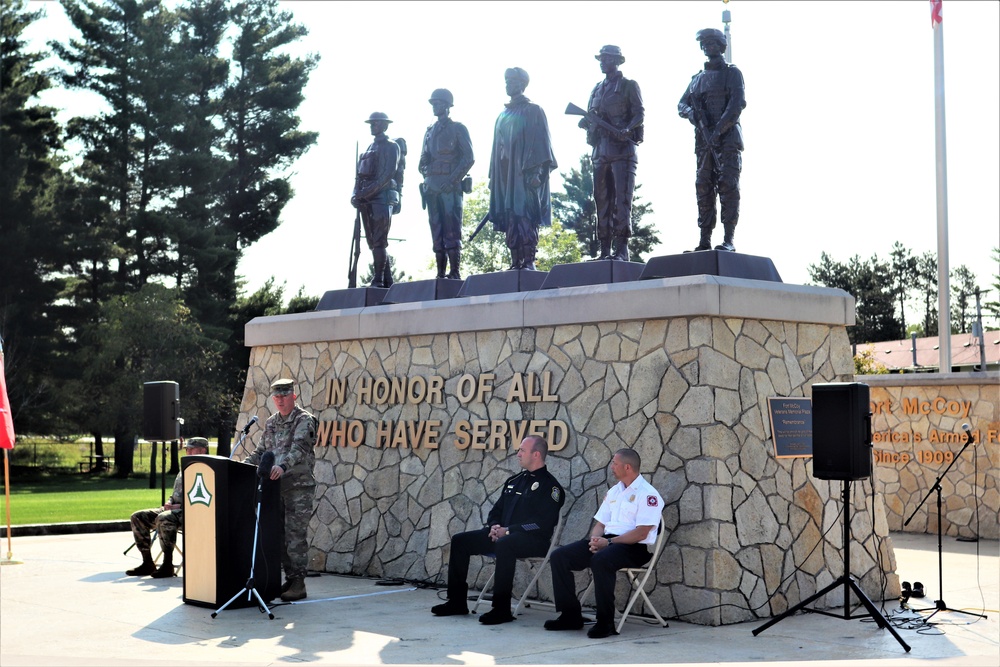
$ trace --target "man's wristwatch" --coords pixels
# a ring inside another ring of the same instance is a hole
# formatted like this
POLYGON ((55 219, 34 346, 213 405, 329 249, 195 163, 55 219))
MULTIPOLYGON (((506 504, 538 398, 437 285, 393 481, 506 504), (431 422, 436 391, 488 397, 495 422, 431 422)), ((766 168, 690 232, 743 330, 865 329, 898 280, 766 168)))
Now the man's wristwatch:
POLYGON ((612 539, 613 538, 606 538, 607 542, 608 547, 609 546, 613 544, 612 539))

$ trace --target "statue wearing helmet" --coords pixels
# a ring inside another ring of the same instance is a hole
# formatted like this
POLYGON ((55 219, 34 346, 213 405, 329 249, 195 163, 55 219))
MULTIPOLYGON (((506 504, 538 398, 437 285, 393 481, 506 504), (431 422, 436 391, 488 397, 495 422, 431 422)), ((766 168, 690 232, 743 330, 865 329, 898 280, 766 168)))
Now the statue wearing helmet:
POLYGON ((624 77, 618 68, 626 60, 618 46, 606 45, 595 55, 606 78, 596 85, 590 96, 587 111, 605 122, 606 126, 598 125, 585 116, 578 125, 587 130, 587 141, 593 148, 592 156, 595 200, 597 216, 597 235, 600 245, 600 260, 629 260, 628 241, 631 236, 631 213, 637 163, 636 145, 643 140, 644 107, 638 83, 624 77))
POLYGON ((400 204, 398 177, 401 157, 400 146, 385 135, 391 121, 386 113, 374 112, 366 122, 370 125, 374 141, 359 158, 356 181, 351 203, 360 213, 367 243, 372 252, 374 269, 371 287, 386 288, 392 285, 391 269, 387 252, 388 237, 392 213, 400 204))
POLYGON ((469 132, 463 124, 453 121, 450 117, 450 109, 453 105, 453 95, 449 90, 441 88, 433 91, 429 101, 438 120, 428 127, 424 137, 418 168, 424 179, 421 188, 422 201, 427 209, 437 267, 437 278, 461 279, 460 264, 464 180, 474 162, 472 146, 469 132), (450 270, 446 276, 445 271, 450 261, 450 270))
POLYGON ((711 249, 711 235, 716 223, 716 195, 719 200, 725 240, 715 250, 735 251, 734 235, 739 216, 741 159, 741 152, 744 147, 739 116, 746 105, 743 76, 739 69, 725 62, 724 55, 727 44, 724 34, 716 29, 705 29, 698 32, 696 37, 708 59, 703 70, 694 76, 678 105, 679 115, 695 125, 695 152, 697 157, 696 190, 700 236, 696 251, 711 249))

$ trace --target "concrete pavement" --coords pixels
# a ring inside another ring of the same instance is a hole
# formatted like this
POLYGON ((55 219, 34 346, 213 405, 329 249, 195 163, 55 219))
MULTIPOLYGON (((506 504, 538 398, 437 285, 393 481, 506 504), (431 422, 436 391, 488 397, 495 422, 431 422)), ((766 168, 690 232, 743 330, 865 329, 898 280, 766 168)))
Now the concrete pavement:
MULTIPOLYGON (((135 550, 122 556, 131 539, 128 532, 14 537, 13 563, 0 566, 0 663, 3 667, 55 665, 162 665, 263 666, 301 662, 317 665, 458 664, 626 664, 827 665, 1000 665, 1000 549, 997 542, 961 543, 950 537, 944 540, 944 601, 951 608, 987 613, 988 619, 951 612, 937 612, 934 626, 914 629, 903 623, 896 630, 913 649, 907 654, 894 638, 868 619, 846 620, 815 614, 796 614, 753 636, 764 621, 709 628, 672 620, 668 628, 630 620, 618 637, 590 641, 583 632, 546 632, 541 623, 555 615, 549 608, 528 608, 514 623, 489 627, 477 623, 477 616, 436 618, 428 610, 444 592, 410 585, 380 586, 374 579, 324 574, 307 579, 309 598, 299 603, 273 606, 274 621, 254 608, 226 609, 213 619, 212 610, 182 603, 182 578, 159 580, 124 576, 124 571, 136 564, 135 550)), ((936 536, 894 533, 900 580, 924 582, 928 597, 913 601, 913 607, 933 607, 939 596, 936 536)), ((895 600, 885 602, 886 615, 894 615, 900 604, 895 600)))

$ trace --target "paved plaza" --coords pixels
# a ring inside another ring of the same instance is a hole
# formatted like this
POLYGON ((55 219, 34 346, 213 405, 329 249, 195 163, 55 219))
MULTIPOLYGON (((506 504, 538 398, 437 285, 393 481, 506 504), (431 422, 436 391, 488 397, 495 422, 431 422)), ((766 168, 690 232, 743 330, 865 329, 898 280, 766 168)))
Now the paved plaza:
MULTIPOLYGON (((846 620, 815 614, 796 614, 755 636, 751 633, 765 621, 718 627, 707 627, 671 620, 668 628, 630 620, 620 635, 604 640, 589 640, 584 632, 546 632, 541 624, 554 615, 549 608, 528 608, 511 624, 485 627, 473 616, 438 618, 428 612, 444 591, 408 585, 384 586, 369 578, 323 574, 307 579, 309 599, 298 603, 273 606, 274 621, 254 608, 226 609, 213 619, 212 610, 182 603, 182 578, 161 580, 127 577, 122 573, 137 563, 134 550, 124 557, 129 532, 14 537, 13 563, 0 566, 0 663, 3 667, 57 665, 131 665, 183 667, 189 665, 405 665, 656 664, 791 665, 978 665, 1000 666, 1000 555, 997 541, 970 543, 944 538, 944 599, 949 608, 986 612, 987 620, 959 613, 938 612, 935 626, 918 630, 903 625, 896 630, 912 650, 907 654, 892 636, 867 619, 846 620)), ((928 597, 913 602, 916 608, 931 606, 939 596, 936 536, 893 533, 900 579, 925 583, 928 597)), ((885 602, 886 613, 895 614, 900 604, 895 600, 885 602)))

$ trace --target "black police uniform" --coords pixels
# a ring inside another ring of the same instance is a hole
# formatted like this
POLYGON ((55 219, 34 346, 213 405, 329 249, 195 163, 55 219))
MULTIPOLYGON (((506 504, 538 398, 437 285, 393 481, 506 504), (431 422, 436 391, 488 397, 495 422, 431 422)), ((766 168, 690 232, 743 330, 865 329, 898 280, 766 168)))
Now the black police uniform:
POLYGON ((492 607, 509 613, 516 558, 545 556, 565 498, 563 488, 545 466, 534 471, 524 471, 508 479, 504 484, 499 498, 490 511, 484 528, 461 533, 452 537, 448 576, 448 601, 463 604, 468 594, 467 575, 471 555, 495 554, 496 560, 492 607), (491 525, 500 525, 509 529, 509 533, 495 542, 490 539, 489 533, 491 525))

